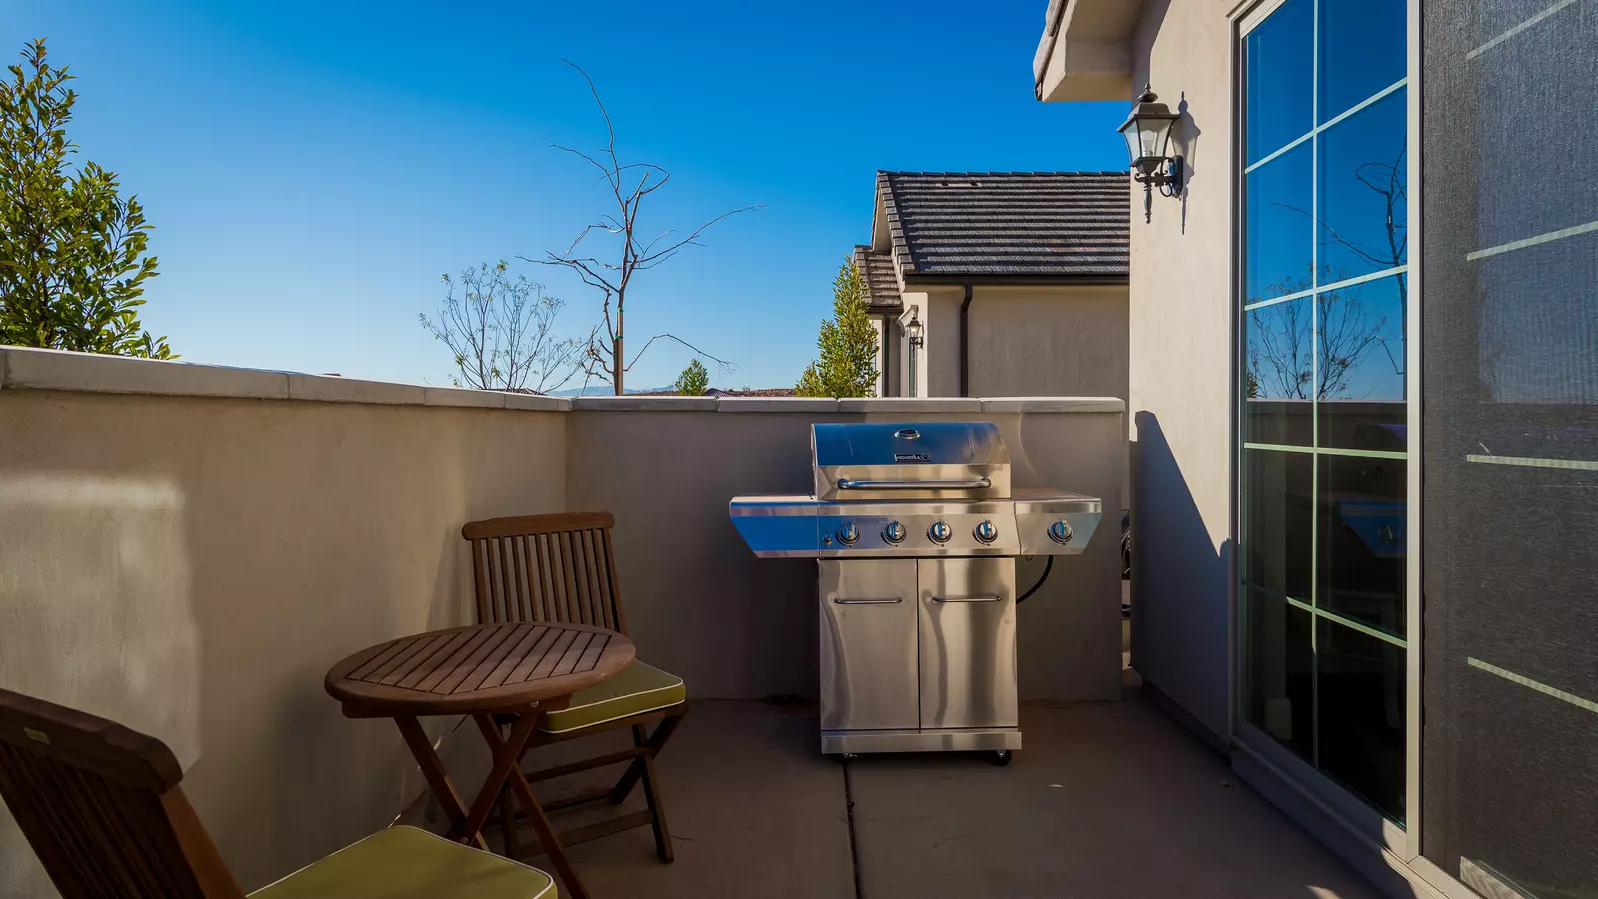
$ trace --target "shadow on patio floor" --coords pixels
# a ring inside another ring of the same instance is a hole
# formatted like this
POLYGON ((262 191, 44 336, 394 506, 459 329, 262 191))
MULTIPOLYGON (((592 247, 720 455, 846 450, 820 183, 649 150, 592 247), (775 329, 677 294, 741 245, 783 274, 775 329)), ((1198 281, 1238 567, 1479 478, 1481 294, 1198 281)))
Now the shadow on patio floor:
POLYGON ((571 848, 572 858, 596 899, 695 897, 856 897, 855 859, 859 860, 858 899, 940 896, 985 897, 1268 897, 1272 899, 1375 899, 1375 888, 1230 774, 1226 764, 1131 689, 1125 702, 1025 706, 1021 712, 1026 745, 1004 769, 967 755, 864 756, 845 765, 818 754, 814 713, 753 702, 698 702, 659 762, 678 861, 668 867, 655 861, 651 834, 646 827, 571 848), (846 801, 853 795, 855 842, 852 852, 846 801))

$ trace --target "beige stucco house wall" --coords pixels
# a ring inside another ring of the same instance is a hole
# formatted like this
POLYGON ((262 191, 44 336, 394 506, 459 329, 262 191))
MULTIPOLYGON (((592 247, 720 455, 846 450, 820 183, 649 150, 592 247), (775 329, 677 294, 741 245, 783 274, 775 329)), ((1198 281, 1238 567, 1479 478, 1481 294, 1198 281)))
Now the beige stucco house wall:
MULTIPOLYGON (((968 312, 968 395, 1041 396, 1072 395, 1127 397, 1129 336, 1127 288, 1114 285, 1074 286, 976 285, 968 312)), ((964 288, 939 286, 904 292, 903 303, 916 308, 924 329, 925 349, 918 357, 917 396, 960 396, 959 369, 960 308, 964 299, 964 288)), ((893 396, 908 396, 907 353, 899 349, 900 364, 889 384, 893 396)), ((904 339, 897 327, 889 329, 890 338, 904 339)))
POLYGON ((1133 82, 1156 82, 1181 91, 1183 116, 1173 134, 1174 152, 1184 155, 1188 182, 1180 202, 1156 197, 1151 223, 1134 222, 1131 253, 1129 411, 1134 465, 1133 514, 1140 544, 1160 549, 1133 570, 1133 604, 1147 603, 1142 627, 1134 626, 1133 653, 1149 669, 1146 676, 1219 739, 1229 733, 1228 713, 1230 544, 1232 497, 1230 413, 1232 340, 1231 261, 1232 218, 1230 60, 1230 0, 1155 1, 1146 3, 1132 41, 1133 82))
MULTIPOLYGON (((1230 422, 1232 314, 1230 298, 1232 241, 1230 10, 1235 0, 1153 0, 1113 4, 1063 1, 1050 7, 1056 34, 1045 33, 1038 60, 1039 96, 1045 100, 1132 100, 1135 86, 1151 81, 1183 116, 1173 130, 1171 152, 1185 157, 1186 184, 1180 200, 1154 197, 1150 222, 1135 214, 1130 233, 1127 396, 1131 449, 1131 510, 1138 549, 1133 558, 1133 664, 1152 685, 1217 745, 1224 745, 1230 732, 1228 709, 1232 487, 1230 422)), ((1142 187, 1129 183, 1133 207, 1141 213, 1142 187)))
POLYGON ((1128 388, 1128 295, 1126 286, 1050 287, 978 287, 969 311, 970 391, 975 395, 1085 395, 1126 397, 1128 388))

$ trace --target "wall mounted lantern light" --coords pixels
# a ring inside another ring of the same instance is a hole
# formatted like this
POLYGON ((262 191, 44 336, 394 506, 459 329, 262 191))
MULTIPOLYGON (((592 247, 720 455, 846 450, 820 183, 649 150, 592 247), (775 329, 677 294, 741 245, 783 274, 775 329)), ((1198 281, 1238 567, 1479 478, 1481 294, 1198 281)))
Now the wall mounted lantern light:
POLYGON ((903 325, 912 346, 920 347, 924 345, 923 332, 923 325, 918 319, 913 316, 903 325))
POLYGON ((1183 174, 1183 160, 1181 156, 1166 156, 1172 126, 1180 117, 1180 113, 1172 113, 1147 84, 1125 123, 1118 129, 1126 141, 1134 180, 1145 186, 1145 221, 1151 221, 1152 188, 1158 187, 1164 197, 1178 197, 1181 191, 1183 174))
POLYGON ((917 374, 919 367, 919 350, 924 347, 924 327, 918 316, 919 306, 911 305, 900 315, 899 324, 907 339, 909 345, 905 358, 907 381, 904 396, 917 397, 917 374))

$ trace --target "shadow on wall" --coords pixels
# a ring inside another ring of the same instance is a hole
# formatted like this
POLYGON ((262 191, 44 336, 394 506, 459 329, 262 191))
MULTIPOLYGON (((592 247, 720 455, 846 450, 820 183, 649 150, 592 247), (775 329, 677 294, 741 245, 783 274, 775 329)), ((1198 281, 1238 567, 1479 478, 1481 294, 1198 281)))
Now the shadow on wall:
MULTIPOLYGON (((184 548, 186 501, 181 485, 167 476, 120 478, 102 474, 54 471, 7 475, 0 488, 0 686, 115 718, 137 729, 162 735, 182 764, 191 765, 205 748, 199 721, 202 647, 192 594, 192 577, 184 548)), ((49 885, 4 807, 0 810, 0 896, 48 895, 49 885)))
POLYGON ((1191 183, 1198 171, 1195 164, 1197 157, 1198 139, 1202 133, 1190 111, 1190 105, 1184 92, 1176 108, 1180 116, 1172 138, 1173 144, 1172 153, 1183 157, 1183 179, 1179 199, 1181 206, 1181 230, 1185 235, 1185 230, 1191 183))
MULTIPOLYGON (((273 461, 258 483, 245 479, 205 482, 188 463, 181 466, 197 482, 190 491, 188 539, 202 643, 201 729, 207 750, 184 777, 203 819, 244 887, 255 887, 384 826, 426 787, 389 719, 347 719, 322 687, 327 667, 351 652, 403 634, 470 623, 475 617, 468 548, 459 531, 466 520, 554 510, 561 505, 563 458, 547 454, 550 445, 563 445, 563 432, 533 422, 471 409, 418 416, 377 407, 335 410, 311 406, 279 410, 284 427, 230 463, 243 471, 255 457, 273 461)), ((465 790, 481 778, 480 744, 452 739, 460 719, 440 716, 423 722, 428 733, 456 767, 450 772, 465 790)))
POLYGON ((1189 726, 1198 725, 1200 736, 1224 750, 1227 721, 1229 595, 1232 543, 1228 535, 1215 542, 1155 414, 1144 411, 1135 415, 1137 439, 1131 442, 1133 539, 1132 664, 1145 680, 1192 717, 1189 726))
MULTIPOLYGON (((426 787, 390 721, 346 719, 321 686, 328 666, 353 651, 393 637, 472 620, 470 568, 459 528, 468 519, 560 509, 564 504, 564 419, 555 414, 283 403, 207 398, 126 398, 6 390, 0 410, 18 439, 0 442, 0 685, 109 718, 167 741, 185 768, 184 789, 243 887, 257 887, 384 826, 426 787)), ((0 896, 52 896, 49 878, 0 806, 0 896)), ((427 724, 434 737, 446 737, 456 721, 442 717, 427 724)))
MULTIPOLYGON (((406 632, 460 624, 459 563, 447 522, 420 521, 426 501, 399 515, 350 498, 356 479, 352 447, 312 445, 318 463, 303 462, 268 488, 192 489, 187 541, 195 577, 203 672, 199 721, 208 749, 185 773, 184 786, 239 881, 247 891, 379 828, 425 787, 391 724, 384 719, 348 720, 321 687, 327 667, 347 653, 406 632), (285 534, 285 524, 299 517, 299 531, 285 534), (402 565, 379 564, 384 558, 404 558, 402 565), (262 605, 262 593, 277 595, 262 605), (262 552, 243 550, 253 542, 262 552)), ((433 719, 423 723, 433 736, 453 721, 433 719)))

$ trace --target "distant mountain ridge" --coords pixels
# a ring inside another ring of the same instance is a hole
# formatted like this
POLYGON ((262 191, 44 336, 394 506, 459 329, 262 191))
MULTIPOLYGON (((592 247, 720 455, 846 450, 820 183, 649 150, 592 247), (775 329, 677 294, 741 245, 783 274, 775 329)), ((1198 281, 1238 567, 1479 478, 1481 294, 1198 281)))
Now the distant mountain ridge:
MULTIPOLYGON (((614 391, 610 384, 590 384, 583 387, 571 388, 553 392, 551 396, 569 397, 582 396, 613 395, 614 391)), ((639 394, 655 393, 674 390, 673 386, 669 385, 664 387, 644 388, 624 388, 624 394, 639 394)))

